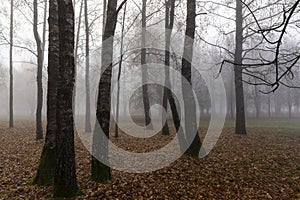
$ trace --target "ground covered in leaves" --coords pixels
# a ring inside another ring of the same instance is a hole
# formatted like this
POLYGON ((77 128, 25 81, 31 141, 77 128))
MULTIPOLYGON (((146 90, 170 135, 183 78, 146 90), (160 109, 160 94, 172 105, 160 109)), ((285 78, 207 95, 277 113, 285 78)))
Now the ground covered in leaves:
MULTIPOLYGON (((218 143, 209 156, 203 159, 196 159, 185 156, 168 167, 155 172, 144 174, 132 174, 112 170, 113 180, 106 184, 99 184, 89 181, 90 155, 77 138, 76 142, 76 154, 78 183, 83 195, 76 199, 300 199, 300 129, 295 129, 266 127, 266 128, 251 127, 248 131, 248 136, 234 136, 232 128, 226 126, 218 143)), ((0 199, 51 199, 52 187, 42 187, 30 186, 28 183, 35 173, 43 144, 43 142, 36 142, 34 133, 35 127, 34 121, 16 121, 16 129, 7 129, 7 123, 0 122, 0 199)), ((114 143, 133 151, 146 151, 160 147, 174 136, 164 137, 158 135, 147 141, 138 141, 121 134, 121 138, 114 143)))

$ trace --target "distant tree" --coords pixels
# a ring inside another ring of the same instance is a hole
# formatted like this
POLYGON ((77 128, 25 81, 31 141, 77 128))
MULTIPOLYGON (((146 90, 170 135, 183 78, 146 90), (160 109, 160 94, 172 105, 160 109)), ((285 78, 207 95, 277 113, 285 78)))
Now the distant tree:
POLYGON ((45 0, 44 16, 44 20, 43 25, 44 23, 43 30, 43 39, 41 40, 38 29, 38 4, 37 0, 33 0, 33 27, 34 37, 36 42, 37 54, 37 98, 36 119, 36 140, 44 139, 43 138, 42 117, 43 97, 43 81, 42 83, 43 75, 44 55, 45 46, 46 38, 45 36, 46 32, 46 23, 47 5, 47 0, 45 0))
POLYGON ((85 57, 86 61, 85 80, 86 101, 86 105, 85 122, 85 131, 87 132, 91 132, 91 124, 90 101, 90 50, 89 43, 90 35, 89 27, 88 10, 88 5, 87 0, 84 0, 84 7, 85 25, 85 31, 86 41, 86 45, 85 50, 86 48, 86 53, 85 57))
POLYGON ((11 8, 10 19, 10 42, 9 61, 9 71, 10 75, 9 94, 9 128, 13 128, 14 126, 14 108, 13 104, 14 100, 13 101, 14 96, 13 94, 14 88, 13 90, 14 83, 13 74, 13 55, 14 37, 14 0, 11 0, 11 5, 10 3, 11 8))
POLYGON ((0 88, 6 85, 6 78, 5 69, 3 68, 1 64, 0 65, 0 88))
POLYGON ((118 138, 119 136, 119 129, 118 125, 119 121, 119 117, 120 99, 120 82, 122 70, 123 59, 124 57, 123 53, 124 49, 124 38, 125 24, 126 16, 127 6, 127 2, 124 7, 123 17, 122 21, 122 25, 120 47, 120 57, 118 73, 117 82, 117 99, 116 106, 117 106, 116 110, 116 114, 115 133, 115 137, 118 138))
POLYGON ((75 77, 74 48, 74 13, 72 1, 66 0, 59 0, 58 5, 59 38, 59 66, 57 75, 57 85, 56 120, 57 129, 55 154, 56 152, 56 167, 54 179, 54 198, 60 198, 76 196, 78 190, 76 174, 75 154, 74 145, 74 123, 72 101, 75 77))
POLYGON ((146 23, 147 17, 147 0, 142 0, 142 26, 141 51, 141 55, 142 75, 142 81, 143 87, 142 85, 143 91, 143 100, 145 116, 145 125, 150 129, 154 128, 152 127, 150 109, 150 103, 148 89, 148 85, 146 84, 148 79, 147 61, 146 55, 147 53, 147 49, 145 48, 146 44, 146 37, 147 21, 146 23))
POLYGON ((75 59, 74 57, 75 63, 75 82, 73 98, 73 111, 75 115, 76 109, 76 102, 77 86, 78 82, 77 81, 77 74, 79 62, 78 56, 79 58, 79 52, 78 54, 79 47, 80 31, 81 29, 82 13, 84 2, 84 0, 81 0, 80 9, 78 19, 77 31, 75 45, 75 59))

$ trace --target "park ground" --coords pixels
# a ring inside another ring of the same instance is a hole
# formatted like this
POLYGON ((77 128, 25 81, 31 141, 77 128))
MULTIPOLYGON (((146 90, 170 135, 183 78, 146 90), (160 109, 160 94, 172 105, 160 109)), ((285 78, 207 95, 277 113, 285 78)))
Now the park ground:
MULTIPOLYGON (((277 119, 249 120, 248 136, 235 136, 232 121, 227 122, 220 139, 211 153, 205 159, 196 159, 184 156, 170 166, 155 172, 142 174, 134 174, 121 172, 113 170, 112 175, 113 179, 107 184, 98 184, 89 180, 90 162, 90 156, 77 137, 76 142, 76 154, 78 183, 82 194, 76 199, 288 199, 300 199, 300 119, 277 119)), ((35 141, 35 124, 33 120, 16 120, 15 129, 8 129, 5 121, 0 122, 0 199, 51 199, 52 187, 39 187, 28 184, 36 171, 43 143, 35 141)), ((157 135, 149 139, 138 140, 122 134, 119 140, 113 139, 115 143, 129 150, 141 152, 151 151, 164 145, 170 141, 174 135, 166 136, 157 135)), ((202 134, 206 128, 202 127, 202 134)))

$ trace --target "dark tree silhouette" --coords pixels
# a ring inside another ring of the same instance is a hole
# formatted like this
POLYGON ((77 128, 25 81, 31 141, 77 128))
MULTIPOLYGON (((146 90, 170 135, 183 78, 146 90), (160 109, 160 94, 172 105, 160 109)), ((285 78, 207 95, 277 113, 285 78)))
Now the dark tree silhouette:
POLYGON ((84 0, 84 5, 85 27, 86 45, 86 62, 85 81, 86 99, 86 104, 85 123, 85 131, 87 132, 91 132, 90 108, 90 71, 90 56, 89 39, 90 30, 89 32, 88 10, 88 5, 87 0, 84 0))
POLYGON ((56 145, 56 167, 54 179, 54 198, 68 197, 72 197, 76 195, 78 190, 76 172, 74 142, 74 125, 72 101, 75 77, 74 48, 74 13, 72 1, 66 0, 60 0, 58 3, 59 41, 59 61, 57 93, 57 101, 56 105, 57 110, 56 115, 57 120, 56 122, 57 126, 56 145))
POLYGON ((234 63, 236 63, 234 67, 235 88, 236 106, 236 120, 235 133, 238 134, 246 134, 246 130, 245 109, 244 98, 243 77, 242 70, 243 54, 243 6, 241 1, 240 0, 236 0, 236 38, 234 59, 234 63))
POLYGON ((147 53, 147 49, 145 48, 146 42, 146 32, 147 26, 146 22, 147 16, 146 17, 147 0, 142 0, 142 33, 141 38, 142 36, 141 45, 141 55, 142 75, 142 81, 143 87, 142 85, 143 93, 143 100, 145 116, 145 125, 150 129, 154 128, 152 127, 150 109, 150 102, 148 90, 148 85, 144 83, 146 83, 148 79, 147 61, 146 55, 147 53))
MULTIPOLYGON (((42 117, 43 97, 43 84, 42 80, 43 76, 44 53, 44 45, 45 39, 41 40, 38 30, 38 4, 37 0, 34 0, 33 3, 34 12, 33 27, 34 37, 36 42, 37 54, 37 98, 36 119, 36 140, 44 139, 43 138, 42 117)), ((45 6, 45 9, 47 9, 47 6, 45 6)), ((47 5, 47 4, 48 3, 44 4, 47 5)))
POLYGON ((105 25, 104 34, 102 40, 101 65, 102 73, 99 84, 98 91, 97 107, 96 114, 97 122, 95 126, 94 132, 92 149, 93 155, 97 156, 92 156, 91 179, 98 182, 106 182, 110 180, 111 176, 110 167, 100 162, 96 157, 100 157, 108 161, 108 144, 105 139, 109 139, 110 116, 111 112, 111 88, 113 52, 113 45, 115 32, 117 21, 118 14, 121 9, 126 2, 126 0, 124 0, 118 8, 117 7, 118 0, 108 0, 106 15, 106 21, 105 25), (101 128, 106 137, 106 138, 101 137, 100 128, 101 128))
POLYGON ((14 100, 13 90, 14 92, 13 86, 14 88, 14 82, 13 63, 13 54, 14 36, 14 0, 11 0, 11 4, 10 23, 10 42, 9 61, 9 66, 10 64, 9 71, 10 75, 9 92, 9 128, 13 128, 14 126, 14 108, 13 104, 14 100))
POLYGON ((49 41, 48 64, 48 82, 47 105, 47 127, 45 141, 37 172, 32 184, 43 185, 53 185, 55 167, 56 161, 55 155, 56 139, 56 134, 57 130, 56 119, 57 105, 56 107, 57 99, 57 81, 59 61, 59 40, 58 13, 58 7, 57 0, 49 0, 49 41))
POLYGON ((196 0, 187 0, 187 10, 186 27, 183 58, 182 59, 182 75, 189 83, 182 82, 182 92, 184 100, 185 112, 185 134, 187 138, 187 141, 192 140, 192 143, 185 153, 194 157, 198 157, 201 146, 201 142, 200 137, 198 133, 196 119, 196 107, 195 102, 192 91, 188 90, 189 86, 185 85, 187 84, 192 85, 192 70, 191 61, 193 57, 193 49, 195 33, 196 25, 196 0), (196 136, 193 138, 189 137, 190 135, 196 133, 196 136))

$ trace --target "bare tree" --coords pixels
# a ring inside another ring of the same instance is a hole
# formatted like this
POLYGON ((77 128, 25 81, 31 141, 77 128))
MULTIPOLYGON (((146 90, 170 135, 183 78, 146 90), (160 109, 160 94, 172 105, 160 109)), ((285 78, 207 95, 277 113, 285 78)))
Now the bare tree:
POLYGON ((244 41, 243 34, 243 6, 241 1, 240 0, 236 0, 236 38, 234 59, 234 63, 237 63, 234 67, 235 81, 235 87, 236 109, 236 120, 235 133, 240 134, 246 134, 246 129, 245 110, 244 95, 242 67, 243 53, 243 39, 244 41))
MULTIPOLYGON (((171 88, 170 79, 170 72, 169 68, 170 64, 170 46, 171 36, 174 24, 175 6, 175 1, 173 0, 165 0, 166 11, 165 16, 165 27, 166 31, 165 36, 165 68, 166 66, 165 73, 165 87, 171 88)), ((163 123, 163 127, 162 132, 163 135, 169 135, 169 129, 167 116, 168 106, 168 99, 167 99, 170 94, 167 93, 167 89, 165 88, 164 87, 163 94, 163 104, 162 104, 165 111, 162 117, 162 120, 166 119, 165 123, 163 123)))
POLYGON ((192 143, 185 153, 190 155, 194 157, 198 157, 201 146, 201 142, 200 137, 198 133, 196 119, 196 107, 195 102, 192 91, 187 88, 189 88, 188 84, 192 85, 192 68, 191 61, 193 57, 193 51, 195 34, 196 26, 196 0, 187 0, 187 8, 186 29, 185 36, 184 49, 182 61, 182 75, 188 82, 182 81, 182 92, 184 100, 185 122, 185 133, 187 138, 188 144, 191 139, 192 143), (195 138, 189 136, 196 133, 195 138))
POLYGON ((79 62, 78 55, 79 44, 80 34, 81 27, 82 13, 84 2, 84 0, 81 1, 81 2, 79 14, 78 21, 77 31, 75 45, 75 77, 75 82, 73 98, 73 111, 75 116, 76 108, 76 101, 77 85, 77 74, 79 62))
POLYGON ((10 25, 10 44, 9 59, 9 63, 10 67, 9 71, 10 75, 9 94, 9 128, 13 128, 14 126, 14 109, 13 105, 14 99, 13 101, 14 96, 13 93, 14 89, 13 88, 14 84, 13 67, 13 55, 14 37, 14 0, 11 0, 11 6, 10 25))
MULTIPOLYGON (((46 33, 45 26, 45 22, 44 20, 43 41, 41 39, 38 30, 38 4, 37 0, 34 0, 33 3, 34 12, 33 27, 34 37, 36 42, 37 52, 37 98, 36 119, 36 140, 44 139, 43 138, 42 117, 43 97, 43 81, 42 83, 43 75, 44 53, 45 43, 45 31, 46 33)), ((47 5, 47 1, 45 1, 45 10, 44 14, 46 15, 47 5)))
POLYGON ((120 81, 122 70, 122 66, 124 55, 123 53, 124 49, 124 38, 125 24, 126 16, 127 6, 127 2, 124 7, 123 19, 122 24, 121 36, 120 56, 119 67, 118 71, 117 84, 117 102, 116 115, 115 132, 115 137, 118 138, 119 136, 119 126, 118 128, 119 117, 120 99, 120 81))
POLYGON ((49 0, 49 35, 48 68, 48 82, 47 105, 47 128, 46 133, 45 142, 39 163, 36 175, 33 180, 33 184, 40 185, 52 185, 54 180, 54 175, 56 163, 55 151, 56 145, 57 121, 56 115, 57 111, 57 81, 59 61, 59 38, 58 15, 58 5, 57 0, 49 0))
POLYGON ((85 26, 86 44, 86 56, 85 54, 86 61, 85 80, 86 101, 86 105, 85 122, 85 131, 87 132, 91 132, 91 122, 90 117, 91 119, 90 108, 90 67, 90 56, 89 37, 89 30, 88 11, 88 5, 87 0, 85 0, 84 7, 85 15, 85 26))
POLYGON ((142 85, 143 91, 143 100, 145 116, 145 125, 150 129, 154 128, 152 127, 150 109, 150 102, 148 92, 148 86, 146 83, 148 79, 147 61, 146 54, 147 56, 147 51, 145 47, 146 43, 146 30, 147 26, 146 22, 147 16, 146 12, 147 4, 147 0, 143 0, 142 3, 142 34, 141 47, 142 47, 141 51, 141 55, 142 75, 142 81, 143 87, 142 85))
MULTIPOLYGON (((97 108, 96 112, 97 122, 95 126, 93 138, 93 142, 92 149, 93 155, 97 155, 102 157, 103 159, 108 160, 108 146, 107 139, 109 139, 110 116, 111 114, 111 89, 113 58, 113 40, 115 33, 117 21, 118 14, 121 9, 126 2, 126 0, 123 1, 117 9, 118 0, 109 0, 107 5, 106 18, 104 33, 102 40, 101 64, 102 74, 100 78, 99 86, 98 91, 97 108), (105 135, 103 138, 100 132, 100 127, 105 135)), ((93 156, 92 155, 91 179, 98 182, 106 182, 111 179, 110 167, 102 163, 93 156)))

